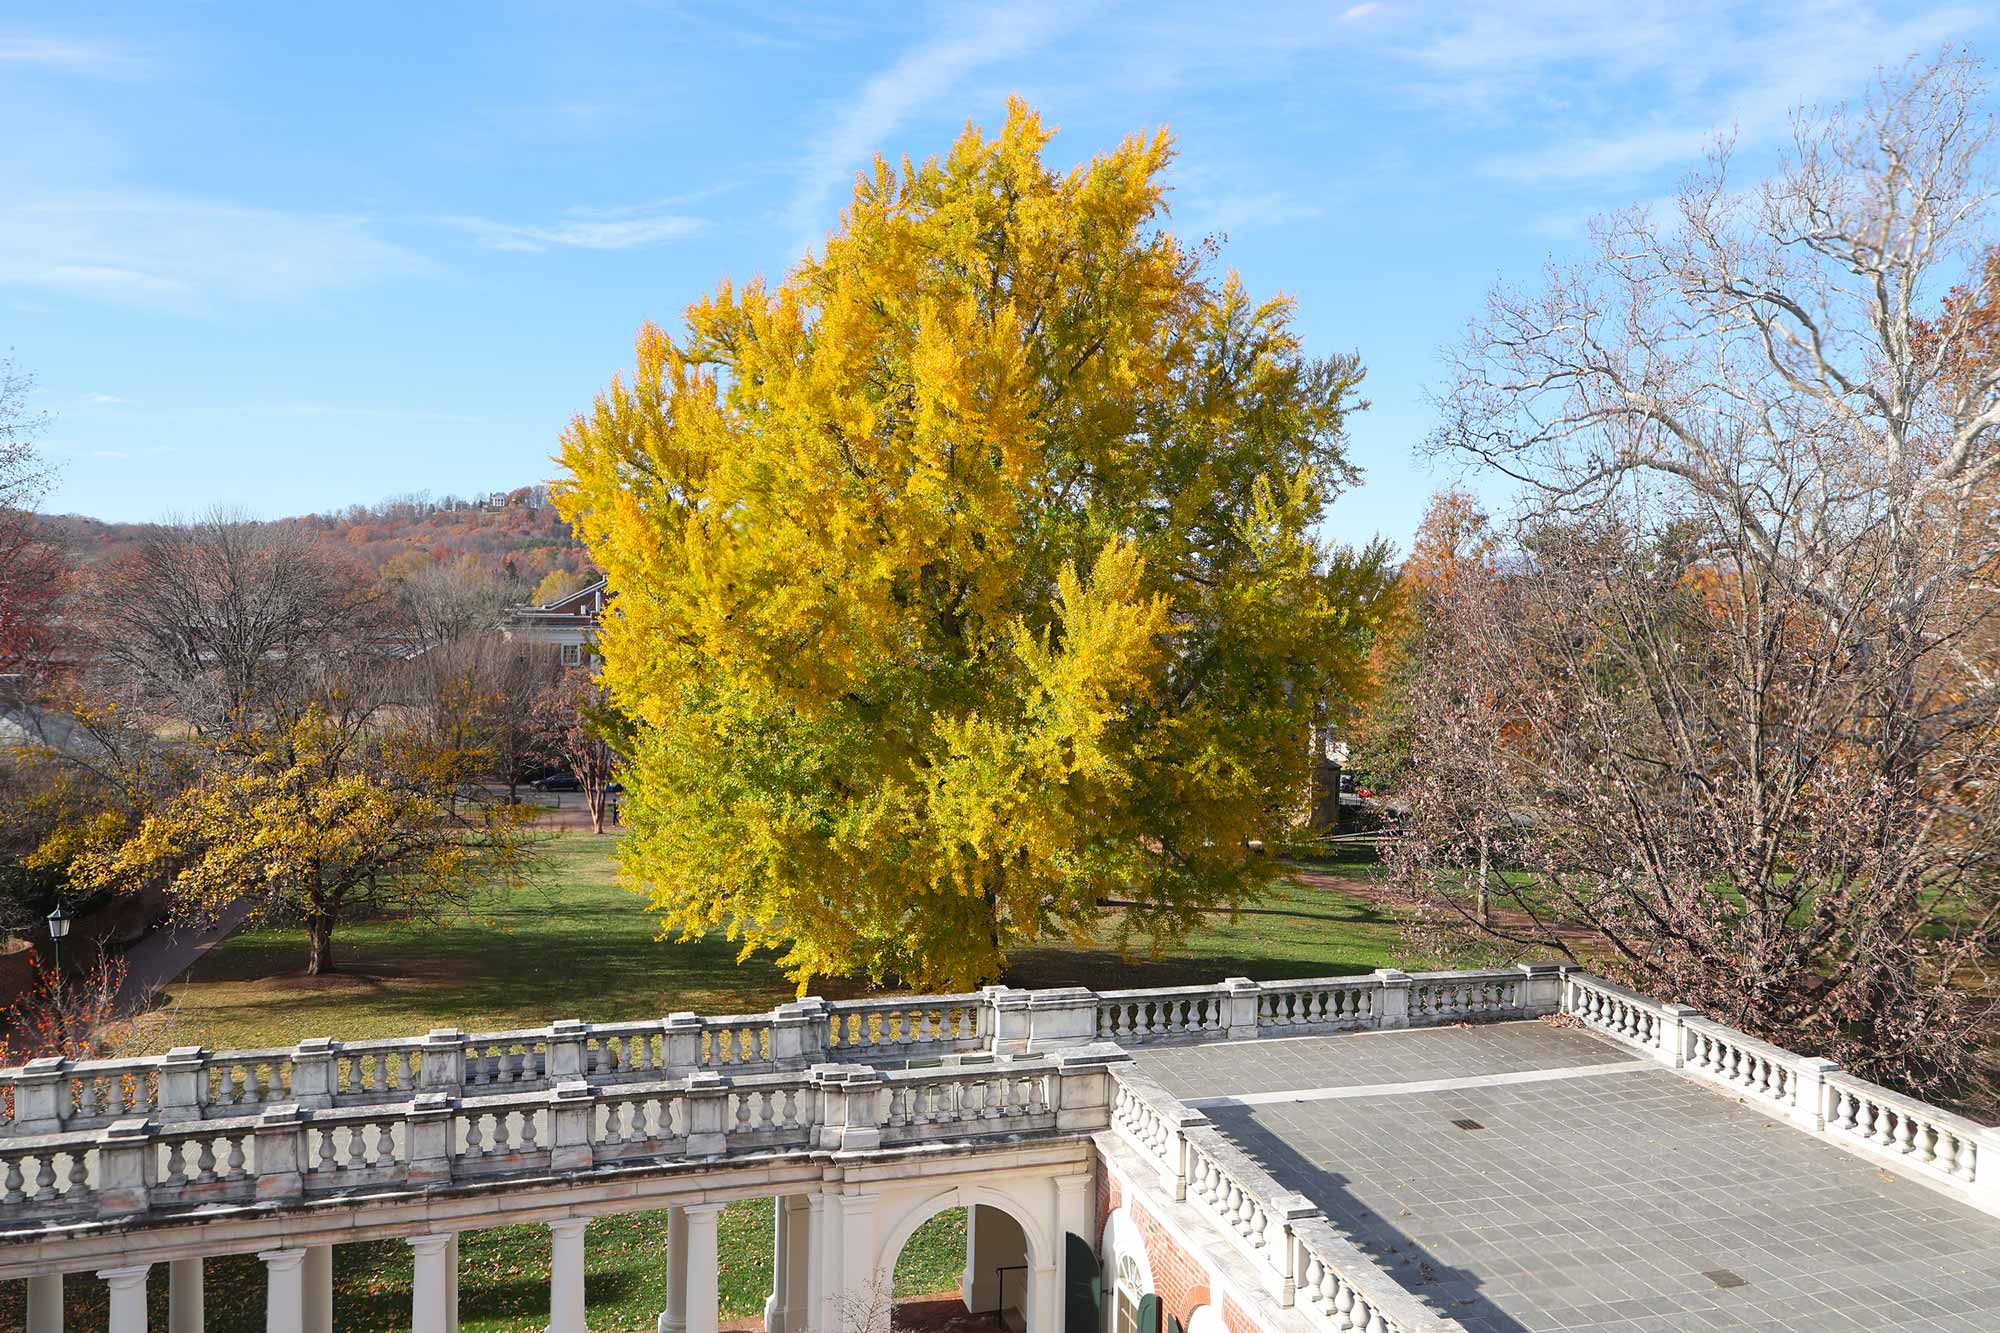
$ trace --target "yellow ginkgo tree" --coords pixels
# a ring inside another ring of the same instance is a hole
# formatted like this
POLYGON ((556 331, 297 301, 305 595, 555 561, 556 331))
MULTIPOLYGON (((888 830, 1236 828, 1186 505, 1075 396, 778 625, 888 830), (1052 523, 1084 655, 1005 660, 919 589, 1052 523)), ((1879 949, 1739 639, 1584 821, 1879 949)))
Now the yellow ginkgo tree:
POLYGON ((1017 101, 996 138, 969 127, 942 159, 876 168, 859 182, 840 229, 777 284, 725 285, 687 310, 681 336, 642 327, 636 361, 565 433, 556 497, 617 593, 598 648, 614 705, 636 726, 625 768, 623 872, 675 934, 725 931, 748 951, 770 948, 802 987, 818 975, 859 973, 927 986, 969 986, 1001 975, 1011 947, 1046 937, 1159 946, 1254 892, 1267 872, 1251 844, 1280 837, 1300 809, 1314 711, 1352 689, 1388 583, 1385 549, 1333 550, 1314 535, 1335 492, 1354 481, 1342 430, 1362 371, 1353 356, 1308 356, 1283 298, 1258 302, 1166 227, 1162 179, 1172 154, 1166 133, 1137 136, 1067 172, 1044 163, 1052 132, 1017 101))
POLYGON ((478 887, 518 884, 531 872, 533 841, 526 822, 534 807, 500 805, 479 799, 476 782, 483 757, 334 704, 316 704, 289 723, 239 731, 209 743, 201 777, 155 804, 128 834, 101 840, 70 861, 70 882, 83 886, 126 887, 163 882, 181 917, 203 918, 246 896, 264 919, 301 924, 306 931, 308 975, 334 968, 333 936, 340 923, 365 914, 434 915, 464 907, 478 887))

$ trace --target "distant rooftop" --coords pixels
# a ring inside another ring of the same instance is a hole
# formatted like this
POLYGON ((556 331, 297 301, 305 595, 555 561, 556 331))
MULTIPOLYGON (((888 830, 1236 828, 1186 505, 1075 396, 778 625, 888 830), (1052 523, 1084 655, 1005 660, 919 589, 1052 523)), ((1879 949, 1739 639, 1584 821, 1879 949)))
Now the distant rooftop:
POLYGON ((1194 1107, 1284 1186, 1305 1195, 1404 1286, 1472 1331, 1605 1330, 2000 1330, 2000 1219, 1842 1150, 1589 1031, 1529 1021, 1148 1049, 1137 1056, 1141 1069, 1194 1107))

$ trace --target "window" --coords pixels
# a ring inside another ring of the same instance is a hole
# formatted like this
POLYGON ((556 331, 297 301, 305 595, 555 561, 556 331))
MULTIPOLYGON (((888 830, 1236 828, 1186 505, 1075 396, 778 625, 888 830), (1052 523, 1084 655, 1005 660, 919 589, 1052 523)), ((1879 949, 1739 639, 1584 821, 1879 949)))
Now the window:
POLYGON ((1129 1254, 1119 1256, 1117 1270, 1114 1333, 1138 1333, 1138 1305, 1142 1296, 1140 1272, 1136 1260, 1129 1254))
POLYGON ((562 644, 561 649, 561 663, 566 666, 576 666, 582 664, 582 644, 562 644))

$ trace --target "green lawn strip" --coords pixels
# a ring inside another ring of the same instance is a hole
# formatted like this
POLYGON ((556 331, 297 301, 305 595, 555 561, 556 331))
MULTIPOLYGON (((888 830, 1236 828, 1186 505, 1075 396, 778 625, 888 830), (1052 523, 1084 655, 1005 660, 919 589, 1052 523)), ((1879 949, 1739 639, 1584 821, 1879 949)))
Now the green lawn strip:
MULTIPOLYGON (((148 1036, 151 1046, 198 1044, 215 1049, 287 1046, 310 1034, 358 1041, 456 1026, 470 1031, 542 1026, 558 1017, 611 1021, 661 1017, 681 1009, 713 1014, 755 1012, 792 998, 794 988, 765 957, 736 963, 737 946, 719 937, 688 943, 661 941, 641 902, 614 883, 613 838, 566 832, 551 838, 542 886, 482 896, 466 919, 438 924, 384 920, 345 925, 335 936, 337 974, 303 977, 304 942, 296 929, 246 930, 209 953, 173 991, 148 1036)), ((1114 948, 1051 944, 1019 950, 1005 980, 1016 986, 1089 985, 1095 989, 1209 983, 1230 975, 1267 979, 1363 973, 1404 959, 1400 921, 1376 902, 1289 880, 1276 862, 1271 890, 1237 914, 1217 913, 1168 957, 1124 957, 1114 948)), ((461 1309, 466 1333, 540 1330, 547 1322, 548 1232, 532 1226, 466 1232, 461 1239, 461 1309)), ((663 1304, 665 1214, 647 1213, 594 1220, 586 1236, 587 1290, 593 1329, 650 1330, 663 1304)), ((343 1333, 407 1328, 411 1275, 410 1249, 400 1242, 345 1245, 336 1251, 336 1310, 343 1333)), ((761 1200, 725 1209, 718 1239, 723 1318, 758 1318, 771 1281, 772 1205, 761 1200)), ((964 1216, 955 1209, 925 1224, 904 1248, 895 1279, 899 1298, 957 1288, 964 1264, 964 1216)), ((263 1278, 258 1260, 245 1256, 214 1260, 208 1266, 209 1328, 254 1333, 263 1320, 263 1278)), ((102 1326, 104 1285, 86 1277, 70 1282, 73 1327, 102 1326)), ((1366 856, 1347 852, 1310 868, 1339 876, 1370 874, 1366 856)), ((21 1326, 21 1283, 0 1292, 0 1328, 21 1326)), ((164 1328, 165 1268, 152 1275, 156 1325, 164 1328)), ((830 999, 867 993, 861 986, 837 982, 813 988, 830 999)), ((1107 936, 1122 908, 1106 908, 1107 936)))

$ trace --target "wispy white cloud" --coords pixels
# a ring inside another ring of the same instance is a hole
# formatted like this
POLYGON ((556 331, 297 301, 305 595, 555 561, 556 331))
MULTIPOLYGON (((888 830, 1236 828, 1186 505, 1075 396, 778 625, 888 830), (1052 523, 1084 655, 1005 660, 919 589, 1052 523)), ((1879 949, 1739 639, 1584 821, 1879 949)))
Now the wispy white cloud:
POLYGON ((37 68, 106 77, 139 75, 148 69, 146 58, 126 49, 108 44, 65 37, 19 32, 0 32, 0 67, 37 68))
POLYGON ((913 47, 869 80, 812 139, 799 167, 786 218, 799 235, 795 253, 816 245, 833 223, 834 203, 854 176, 878 152, 887 152, 894 133, 909 119, 953 92, 962 92, 965 81, 980 70, 1029 55, 1088 16, 1092 6, 1084 0, 1066 4, 1039 1, 988 7, 969 27, 913 47))
POLYGON ((677 210, 698 195, 681 197, 632 206, 567 209, 555 222, 538 224, 505 222, 476 216, 449 216, 436 219, 440 224, 466 233, 493 250, 519 252, 543 252, 556 247, 608 251, 635 249, 681 240, 699 234, 709 225, 706 219, 677 210))
POLYGON ((1855 94, 1875 69, 1969 32, 1991 20, 1969 6, 1947 6, 1908 16, 1887 16, 1863 0, 1814 0, 1748 11, 1725 0, 1643 0, 1620 6, 1577 6, 1558 0, 1508 0, 1504 3, 1467 3, 1434 10, 1435 19, 1398 38, 1388 54, 1408 73, 1408 92, 1471 111, 1491 127, 1506 127, 1519 137, 1520 147, 1489 155, 1483 166, 1490 174, 1527 185, 1632 179, 1656 170, 1694 164, 1719 133, 1733 133, 1747 146, 1767 143, 1785 132, 1791 107, 1855 94))
POLYGON ((84 394, 84 401, 97 405, 124 405, 128 402, 125 398, 111 394, 98 392, 84 394))
POLYGON ((1384 5, 1371 1, 1353 5, 1342 11, 1340 16, 1343 21, 1356 21, 1367 17, 1380 11, 1384 5))
POLYGON ((162 193, 104 191, 28 196, 0 211, 0 286, 28 287, 117 304, 203 310, 244 302, 281 302, 431 270, 425 258, 380 237, 369 219, 327 214, 296 213, 162 193))

